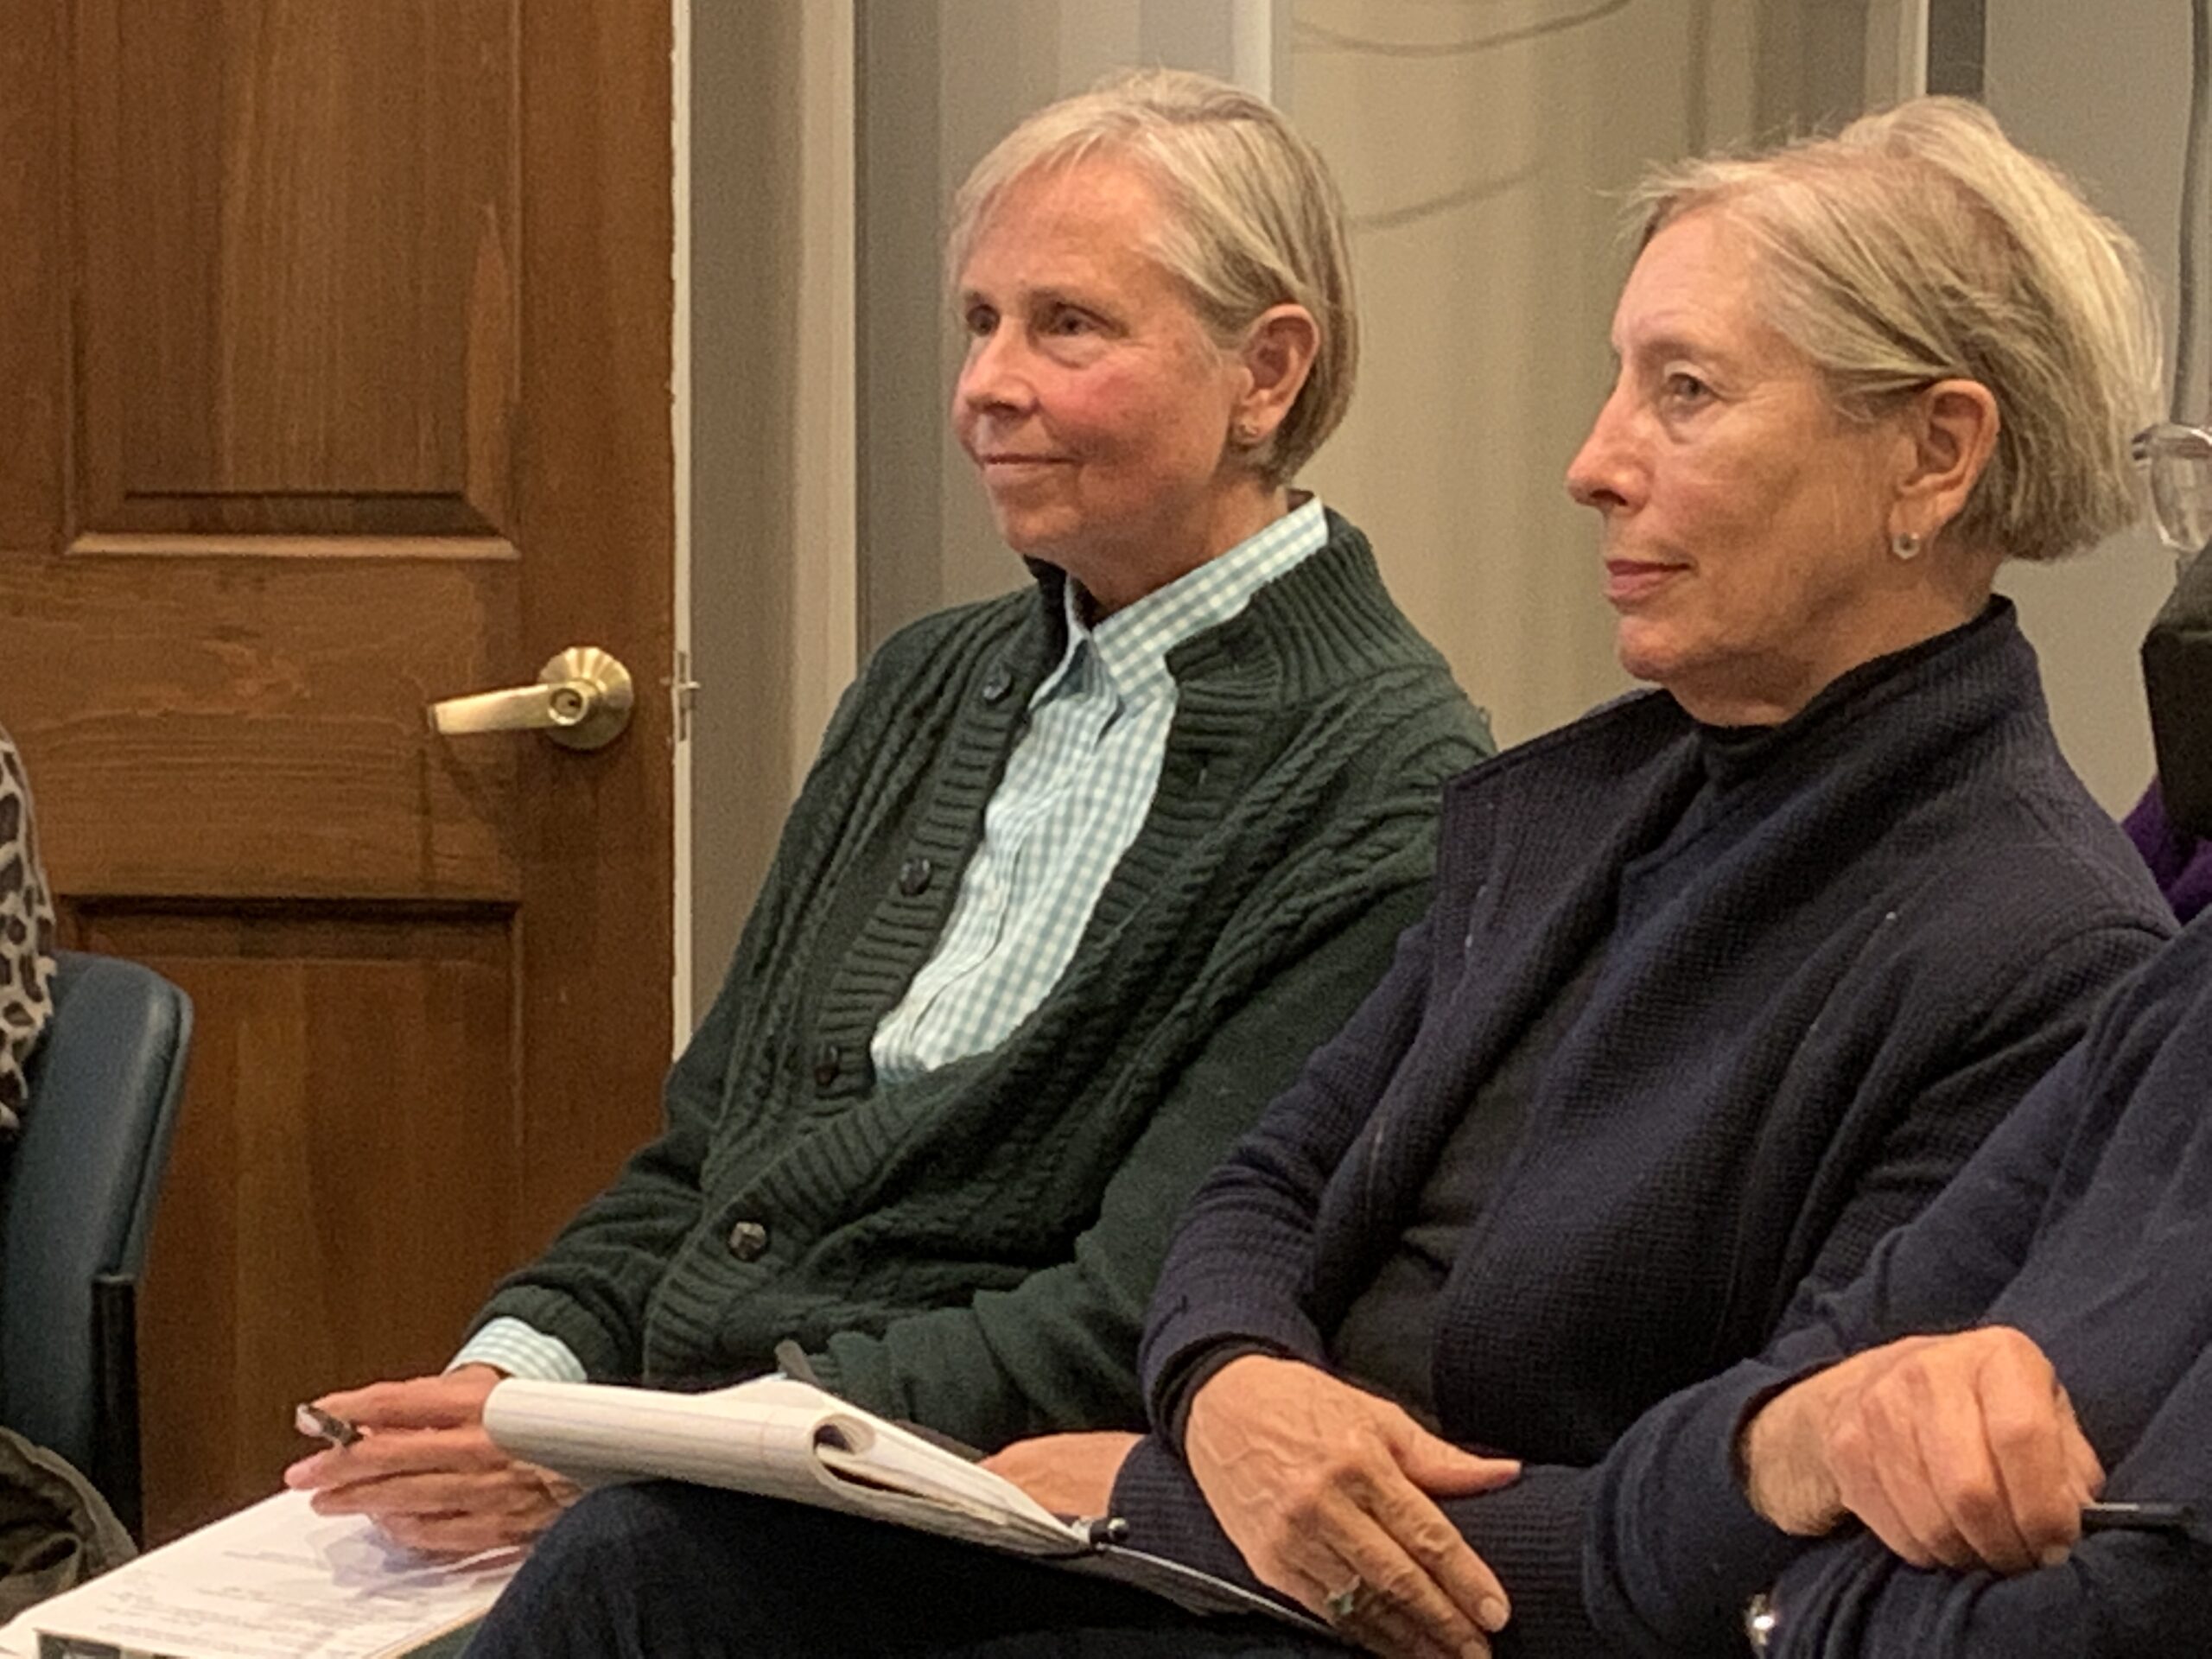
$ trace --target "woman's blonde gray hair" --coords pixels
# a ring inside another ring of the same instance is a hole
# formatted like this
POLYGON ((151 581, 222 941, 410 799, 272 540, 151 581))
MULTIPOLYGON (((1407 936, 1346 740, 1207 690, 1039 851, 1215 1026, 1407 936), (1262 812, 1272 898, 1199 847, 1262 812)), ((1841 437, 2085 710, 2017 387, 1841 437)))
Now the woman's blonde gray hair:
POLYGON ((2050 560, 2088 546, 2135 519, 2142 507, 2129 444, 2158 405, 2160 330, 2139 249, 2127 233, 2094 209, 2062 173, 2014 147, 1985 109, 1956 98, 1925 98, 1857 120, 1834 137, 1799 142, 1760 156, 1703 158, 1656 171, 1634 198, 1644 242, 1691 212, 1716 209, 1750 236, 1762 257, 1760 290, 1768 320, 1822 372, 1838 410, 1852 418, 1877 417, 1938 380, 1980 381, 1995 398, 2000 424, 1993 456, 1945 537, 1967 547, 2026 560, 2050 560))
POLYGON ((1129 161, 1143 169, 1168 208, 1148 251, 1187 289, 1198 315, 1217 343, 1232 349, 1265 310, 1289 302, 1312 314, 1319 336, 1315 360, 1293 406, 1272 437, 1248 452, 1250 463, 1274 486, 1287 482, 1336 428, 1349 404, 1357 365, 1357 332, 1341 200, 1325 163, 1281 114, 1263 100, 1231 85, 1196 73, 1155 69, 1122 74, 1028 117, 979 162, 956 196, 947 245, 948 278, 954 286, 987 219, 1014 184, 1043 169, 1065 169, 1096 156, 1129 161))

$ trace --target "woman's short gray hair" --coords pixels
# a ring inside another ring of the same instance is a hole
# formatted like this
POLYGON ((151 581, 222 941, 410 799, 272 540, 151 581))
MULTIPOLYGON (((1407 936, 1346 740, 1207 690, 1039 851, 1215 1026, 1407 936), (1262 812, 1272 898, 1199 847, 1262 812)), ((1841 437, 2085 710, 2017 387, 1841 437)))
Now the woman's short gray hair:
POLYGON ((1947 534, 1966 546, 2028 560, 2050 560, 2088 546, 2135 519, 2142 507, 2129 442, 2157 409, 2161 333, 2138 248, 2128 234, 2094 209, 2060 172, 2011 144, 1987 111, 1961 99, 1927 97, 1855 121, 1834 137, 1799 142, 1760 156, 1702 158, 1656 171, 1635 196, 1644 242, 1688 213, 1715 207, 1752 238, 1763 257, 1760 288, 1768 320, 1822 371, 1838 410, 1857 418, 1875 416, 1936 381, 1955 378, 1980 382, 1996 400, 2000 428, 1991 461, 1947 534))
POLYGON ((1349 404, 1357 366, 1357 335, 1341 198, 1324 161, 1278 111, 1249 92, 1198 73, 1157 69, 1120 74, 1027 118, 977 164, 956 196, 947 250, 949 276, 954 284, 992 210, 1015 182, 1043 168, 1065 168, 1093 156, 1127 159, 1143 168, 1169 208, 1149 251, 1188 289, 1197 313, 1217 343, 1232 346, 1268 308, 1288 302, 1304 307, 1316 321, 1319 346, 1306 381, 1272 440, 1252 453, 1252 463, 1272 485, 1287 482, 1334 429, 1349 404))

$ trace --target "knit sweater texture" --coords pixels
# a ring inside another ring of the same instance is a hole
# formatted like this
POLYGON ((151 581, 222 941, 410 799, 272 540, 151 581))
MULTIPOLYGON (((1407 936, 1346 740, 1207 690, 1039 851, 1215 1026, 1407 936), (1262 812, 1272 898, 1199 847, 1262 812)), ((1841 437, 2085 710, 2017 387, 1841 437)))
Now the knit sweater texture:
MULTIPOLYGON (((2173 921, 2128 842, 2063 762, 2051 735, 2031 652, 2001 600, 1973 624, 1849 673, 1770 736, 1753 742, 1700 729, 1663 693, 1631 697, 1478 767, 1448 789, 1433 906, 1374 996, 1206 1183, 1186 1214, 1154 1298, 1141 1361, 1155 1423, 1173 1423, 1192 1353, 1224 1341, 1256 1341, 1325 1367, 1333 1327, 1394 1246, 1460 1112, 1547 1000, 1600 946, 1605 960, 1586 1007, 1548 1058, 1516 1143, 1443 1286, 1431 1370, 1436 1411, 1448 1439, 1525 1459, 1516 1484, 1441 1506, 1503 1581, 1515 1605, 1500 1656, 1598 1652, 1582 1606, 1580 1560, 1591 1468, 1646 1408, 1764 1348, 1804 1296, 1851 1279, 1881 1236, 1919 1211, 2084 1028, 2096 997, 2167 938, 2173 921)), ((1155 1438, 1130 1455, 1115 1492, 1134 1544, 1234 1575, 1244 1571, 1178 1457, 1155 1438)))
POLYGON ((2204 1108, 2212 1065, 2212 915, 2202 918, 2107 1002, 2092 1029, 1918 1220, 1883 1243, 1862 1277, 1770 1352, 1662 1405, 1627 1434, 1601 1471, 1586 1560, 1588 1595, 1609 1652, 1656 1656, 1719 1654, 1740 1641, 1742 1607, 1753 1592, 1770 1590, 1780 1620, 1769 1650, 1777 1659, 1848 1653, 1866 1659, 2145 1659, 2205 1652, 2212 1621, 2212 1116, 2204 1108), (1741 1423, 1756 1403, 1796 1376, 1897 1338, 1989 1325, 2021 1330, 2048 1355, 2107 1473, 2107 1501, 2191 1504, 2201 1522, 2193 1537, 2117 1531, 2085 1536, 2063 1565, 2013 1576, 1910 1567, 1856 1524, 1820 1541, 1784 1536, 1751 1511, 1738 1485, 1732 1454, 1741 1423))
POLYGON ((1050 1430, 1140 1422, 1133 1364, 1142 1308, 1178 1211, 1196 1183, 1384 971, 1393 939, 1427 902, 1440 784, 1489 749, 1481 720, 1382 588, 1364 538, 1332 514, 1329 545, 1169 655, 1179 698, 1151 810, 1101 894, 1069 967, 1041 1005, 999 1046, 894 1085, 871 1075, 869 1039, 939 937, 1033 690, 1065 648, 1060 574, 1040 568, 1037 589, 928 617, 887 641, 844 699, 792 814, 717 1001, 668 1080, 665 1128, 535 1262, 502 1283, 476 1322, 510 1314, 566 1343, 594 1378, 694 1387, 766 1370, 779 1339, 801 1343, 824 1383, 868 1408, 988 1446, 1050 1430))

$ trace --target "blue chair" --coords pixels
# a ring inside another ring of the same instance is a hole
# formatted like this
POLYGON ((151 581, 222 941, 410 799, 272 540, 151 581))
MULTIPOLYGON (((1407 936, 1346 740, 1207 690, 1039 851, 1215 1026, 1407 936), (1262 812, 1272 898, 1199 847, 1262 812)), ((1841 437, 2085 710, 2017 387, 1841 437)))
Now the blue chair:
POLYGON ((0 1423, 67 1458, 89 1477, 136 1536, 143 1522, 135 1313, 136 1296, 187 1063, 192 1027, 192 1005, 181 989, 146 967, 116 957, 62 951, 54 984, 54 1017, 29 1069, 29 1107, 21 1136, 0 1158, 0 1423))

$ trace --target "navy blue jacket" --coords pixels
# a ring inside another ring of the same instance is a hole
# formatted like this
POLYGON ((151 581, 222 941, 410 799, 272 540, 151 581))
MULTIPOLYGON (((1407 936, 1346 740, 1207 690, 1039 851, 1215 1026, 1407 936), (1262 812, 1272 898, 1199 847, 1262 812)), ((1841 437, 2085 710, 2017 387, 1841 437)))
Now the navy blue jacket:
MULTIPOLYGON (((1605 960, 1587 1006, 1547 1064, 1523 1131, 1442 1288, 1432 1376, 1444 1433, 1529 1462, 1513 1488, 1445 1506, 1515 1598, 1501 1654, 1591 1652, 1580 1570, 1591 1468, 1646 1408, 1763 1350, 1801 1299, 1852 1279, 1881 1236, 1924 1207, 2002 1116, 2082 1033, 2097 995, 2154 950, 2174 925, 2139 858, 2057 753, 2030 649, 2002 600, 1973 624, 1847 675, 1762 742, 1720 741, 1662 693, 1630 697, 1465 773, 1447 789, 1434 899, 1382 984, 1202 1188, 1185 1214, 1153 1301, 1141 1364, 1155 1424, 1173 1423, 1192 1355, 1222 1341, 1255 1340, 1325 1366, 1333 1325, 1394 1245, 1456 1120, 1534 1014, 1594 950, 1605 960)), ((1130 1456, 1115 1494, 1135 1544, 1236 1575, 1243 1567, 1174 1452, 1155 1437, 1130 1456)))
POLYGON ((2053 1071, 1917 1221, 1882 1243, 1863 1276, 1772 1351, 1660 1407, 1629 1433, 1602 1471, 1592 1512, 1587 1592, 1611 1653, 1707 1655, 1734 1649, 1745 1599, 1770 1586, 1780 1621, 1770 1650, 1777 1659, 1841 1652, 1876 1659, 2133 1659, 2205 1651, 2212 1625, 2212 1530, 2189 1539, 2125 1532, 2088 1536, 2063 1566, 2011 1577, 1911 1568, 1855 1526, 1822 1541, 1786 1538, 1750 1511, 1732 1467, 1737 1427, 1754 1399, 1803 1371, 1908 1334, 2002 1324, 2025 1331, 2050 1357, 2107 1473, 2107 1499, 2187 1503, 2212 1516, 2212 916, 2207 915, 2109 1001, 2087 1039, 2053 1071))

